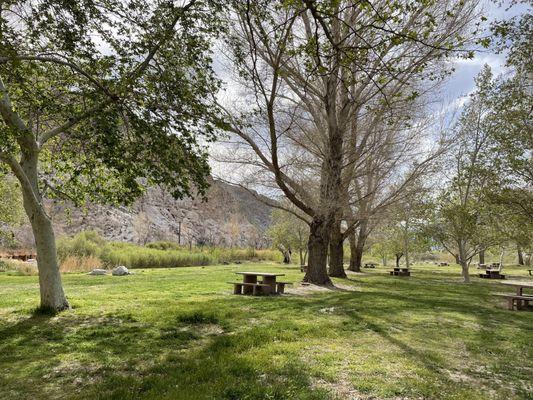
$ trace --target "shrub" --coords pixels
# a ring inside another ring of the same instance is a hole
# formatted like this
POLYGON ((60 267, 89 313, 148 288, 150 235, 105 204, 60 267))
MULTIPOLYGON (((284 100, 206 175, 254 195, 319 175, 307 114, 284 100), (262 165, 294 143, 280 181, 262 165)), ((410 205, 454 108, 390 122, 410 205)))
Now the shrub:
POLYGON ((97 232, 91 231, 85 231, 78 234, 71 238, 65 237, 58 239, 57 244, 57 249, 58 257, 61 262, 72 256, 81 258, 86 257, 99 257, 103 247, 106 245, 106 241, 97 232))
POLYGON ((30 263, 22 261, 16 260, 0 260, 0 271, 8 274, 9 275, 38 275, 38 271, 36 263, 30 263))
POLYGON ((78 257, 76 256, 68 256, 60 263, 60 271, 64 273, 71 272, 88 272, 96 268, 101 268, 102 262, 99 257, 91 256, 78 257))
POLYGON ((181 246, 177 243, 168 241, 159 241, 157 242, 147 243, 146 247, 154 249, 165 250, 179 250, 183 248, 183 246, 181 246))
POLYGON ((105 250, 101 252, 100 257, 106 266, 124 265, 133 268, 171 267, 200 266, 214 264, 217 262, 210 255, 202 252, 191 252, 183 250, 162 250, 154 248, 150 248, 121 243, 114 243, 107 246, 105 250))
POLYGON ((206 266, 224 262, 245 261, 255 260, 281 262, 281 256, 279 252, 274 250, 263 250, 232 248, 209 247, 205 246, 190 249, 186 246, 181 246, 174 242, 166 241, 153 242, 144 247, 128 243, 116 242, 108 243, 94 231, 87 231, 78 234, 71 238, 63 237, 58 240, 57 247, 62 272, 81 272, 90 270, 100 266, 113 267, 123 264, 129 268, 177 267, 194 266, 206 266))

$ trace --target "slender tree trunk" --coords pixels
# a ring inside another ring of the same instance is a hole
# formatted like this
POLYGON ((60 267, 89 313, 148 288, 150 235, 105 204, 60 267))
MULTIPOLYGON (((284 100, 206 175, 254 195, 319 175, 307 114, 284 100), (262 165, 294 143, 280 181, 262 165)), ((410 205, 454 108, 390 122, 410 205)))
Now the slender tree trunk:
POLYGON ((69 304, 66 298, 63 290, 56 249, 55 238, 52 223, 44 210, 39 192, 37 180, 37 154, 32 154, 28 151, 23 157, 20 164, 28 181, 26 185, 21 182, 23 198, 23 204, 31 225, 35 241, 37 253, 37 262, 39 275, 40 297, 41 298, 40 307, 42 310, 61 311, 69 308, 69 304))
POLYGON ((480 249, 479 256, 479 263, 481 264, 485 264, 485 251, 483 248, 481 251, 480 249))
POLYGON ((408 222, 406 219, 405 223, 404 242, 404 248, 405 260, 406 268, 409 268, 410 264, 409 251, 409 234, 408 236, 409 228, 408 222))
POLYGON ((523 253, 520 247, 521 246, 517 246, 518 264, 522 266, 525 265, 524 260, 523 253))
POLYGON ((327 258, 330 230, 328 225, 325 221, 323 217, 315 217, 310 225, 310 234, 308 244, 308 266, 303 281, 319 285, 330 285, 331 281, 327 272, 327 258))
POLYGON ((286 264, 290 264, 291 262, 291 253, 290 249, 288 250, 283 250, 281 251, 283 255, 283 263, 286 264))
POLYGON ((456 254, 454 255, 455 259, 455 263, 459 265, 461 264, 460 262, 460 258, 458 254, 456 254))
POLYGON ((470 283, 469 268, 468 263, 465 261, 461 261, 462 275, 464 283, 470 283))
POLYGON ((404 253, 397 253, 396 255, 395 253, 396 261, 396 267, 399 268, 400 268, 400 259, 402 258, 403 254, 404 253))
POLYGON ((466 251, 463 244, 462 245, 462 241, 459 241, 458 245, 459 253, 459 260, 461 267, 461 272, 463 279, 464 283, 470 283, 469 268, 469 264, 466 258, 466 251))
POLYGON ((356 255, 357 249, 356 240, 356 236, 355 232, 349 235, 350 255, 350 260, 348 269, 351 271, 356 271, 357 273, 356 255))
POLYGON ((387 264, 387 257, 385 256, 382 257, 382 262, 383 266, 385 266, 386 268, 387 264))
POLYGON ((340 221, 334 223, 331 233, 329 248, 329 276, 332 277, 347 278, 343 265, 344 257, 344 252, 343 245, 344 239, 341 230, 340 221))

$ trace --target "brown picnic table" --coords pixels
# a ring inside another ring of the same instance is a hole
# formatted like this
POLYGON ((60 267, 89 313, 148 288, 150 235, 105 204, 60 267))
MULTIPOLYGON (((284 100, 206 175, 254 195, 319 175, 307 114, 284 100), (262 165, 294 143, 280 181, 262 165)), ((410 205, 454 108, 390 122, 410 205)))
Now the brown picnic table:
POLYGON ((282 273, 254 272, 243 272, 239 271, 234 273, 243 276, 242 282, 227 282, 234 285, 234 294, 256 295, 267 294, 280 294, 284 293, 285 284, 291 284, 288 282, 283 282, 277 281, 277 277, 286 275, 282 273))
POLYGON ((524 294, 524 289, 533 289, 533 282, 507 281, 509 282, 501 282, 502 286, 503 285, 511 286, 516 288, 516 294, 496 294, 499 296, 505 297, 508 301, 508 309, 514 310, 515 306, 519 310, 523 309, 529 305, 530 301, 533 301, 533 295, 528 294, 524 294))
POLYGON ((503 274, 501 274, 502 269, 502 265, 499 263, 493 263, 489 265, 485 264, 479 264, 478 269, 484 269, 486 273, 482 273, 478 274, 480 278, 491 279, 504 279, 507 277, 503 274))
POLYGON ((399 276, 410 276, 410 269, 408 268, 394 267, 392 271, 390 271, 390 275, 399 276))

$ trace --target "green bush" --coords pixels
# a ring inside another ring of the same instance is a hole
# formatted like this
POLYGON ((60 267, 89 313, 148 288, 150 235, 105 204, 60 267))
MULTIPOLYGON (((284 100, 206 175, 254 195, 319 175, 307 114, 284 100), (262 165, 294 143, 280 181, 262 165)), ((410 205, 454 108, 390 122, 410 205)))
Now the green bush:
POLYGON ((165 250, 178 250, 183 249, 183 246, 179 245, 178 243, 167 241, 159 241, 157 242, 147 243, 146 247, 154 249, 165 250))
POLYGON ((196 266, 203 266, 217 263, 216 260, 207 254, 200 252, 191 252, 183 250, 162 250, 155 248, 144 247, 123 243, 111 243, 101 252, 100 257, 104 264, 108 266, 124 265, 132 268, 173 267, 196 266))
POLYGON ((68 256, 83 257, 87 257, 91 256, 95 257, 99 257, 102 250, 106 243, 105 239, 100 236, 97 232, 91 231, 85 231, 78 234, 71 238, 65 237, 59 238, 57 241, 57 251, 59 260, 64 261, 68 256))
POLYGON ((93 257, 99 258, 105 267, 113 267, 119 265, 124 265, 129 268, 140 268, 202 266, 212 265, 225 262, 246 261, 268 261, 281 262, 281 254, 275 250, 257 250, 253 248, 242 249, 238 248, 196 247, 181 246, 174 242, 164 241, 151 243, 144 247, 129 243, 115 242, 107 242, 95 232, 87 231, 78 234, 71 238, 63 237, 57 241, 58 256, 61 262, 65 261, 68 257, 84 258, 93 257))

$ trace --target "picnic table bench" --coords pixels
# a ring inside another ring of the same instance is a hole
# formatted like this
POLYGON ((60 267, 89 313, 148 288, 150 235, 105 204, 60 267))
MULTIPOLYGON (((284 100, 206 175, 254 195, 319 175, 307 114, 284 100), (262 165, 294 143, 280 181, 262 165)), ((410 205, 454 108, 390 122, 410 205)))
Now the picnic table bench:
POLYGON ((506 277, 505 275, 501 273, 502 268, 500 263, 493 263, 490 265, 480 264, 480 268, 482 265, 485 269, 485 273, 480 273, 479 276, 480 278, 491 279, 505 279, 506 277))
POLYGON ((234 285, 234 294, 256 295, 267 294, 280 294, 284 293, 285 286, 293 283, 289 282, 283 282, 275 280, 279 276, 283 276, 286 274, 280 273, 250 272, 236 272, 234 274, 243 275, 243 282, 227 282, 234 285), (262 277, 259 281, 258 277, 262 277))
POLYGON ((516 294, 504 294, 498 293, 494 295, 496 295, 507 299, 507 305, 509 310, 513 310, 515 309, 520 310, 524 309, 528 307, 530 302, 533 301, 533 295, 525 294, 523 292, 524 288, 533 289, 533 283, 523 282, 514 282, 502 282, 503 286, 504 285, 512 286, 516 288, 516 294))
POLYGON ((364 264, 364 268, 376 268, 377 264, 372 262, 370 263, 366 263, 364 264))
POLYGON ((391 272, 390 270, 390 275, 397 276, 410 276, 410 272, 409 268, 401 268, 395 267, 391 272))

